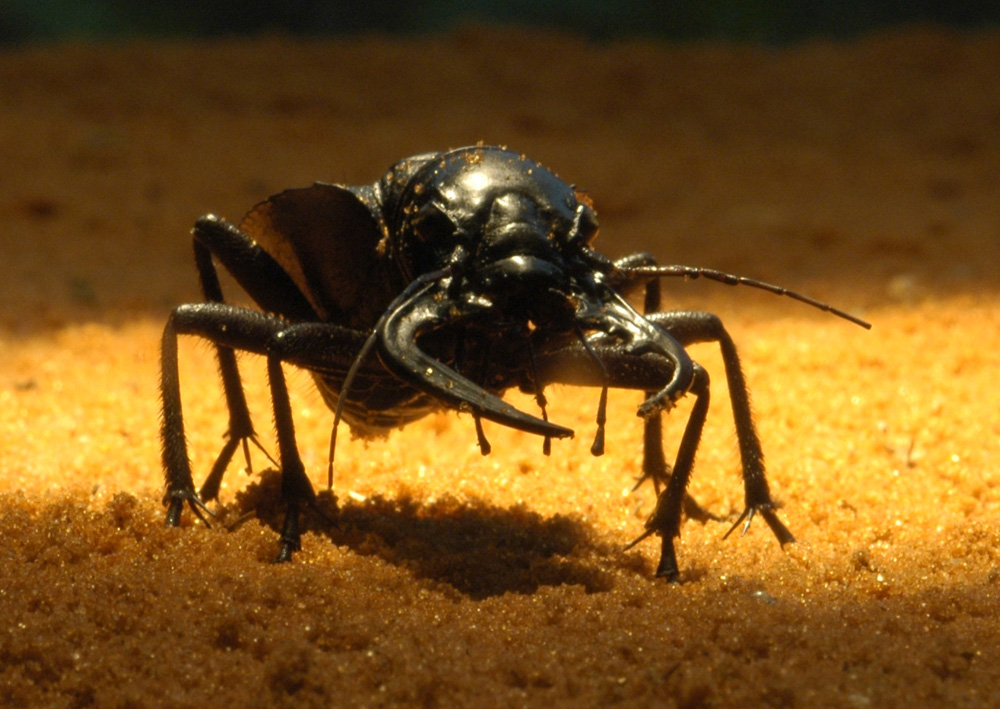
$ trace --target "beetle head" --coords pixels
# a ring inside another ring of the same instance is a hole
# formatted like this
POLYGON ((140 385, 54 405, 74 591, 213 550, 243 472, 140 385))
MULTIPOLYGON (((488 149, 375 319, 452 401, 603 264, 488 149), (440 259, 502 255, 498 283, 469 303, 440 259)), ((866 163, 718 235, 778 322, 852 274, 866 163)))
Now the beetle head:
POLYGON ((379 319, 371 338, 385 367, 415 388, 457 408, 472 411, 476 416, 548 437, 571 436, 571 431, 514 409, 482 386, 533 380, 533 353, 555 351, 578 339, 603 371, 597 352, 584 339, 587 332, 599 332, 636 355, 654 351, 674 363, 674 376, 649 411, 667 406, 689 389, 692 376, 691 363, 680 344, 637 312, 605 282, 616 266, 588 246, 599 228, 590 202, 544 167, 516 153, 497 147, 476 147, 407 159, 393 167, 376 188, 381 207, 384 245, 408 285, 379 319), (510 356, 473 375, 492 378, 478 385, 448 363, 460 343, 476 348, 485 343, 486 361, 493 346, 510 356), (435 332, 453 347, 432 345, 435 332), (522 349, 508 345, 523 337, 522 349))
POLYGON ((403 168, 396 166, 383 183, 391 253, 406 280, 446 267, 455 273, 448 285, 451 292, 484 298, 498 307, 498 311, 514 319, 572 320, 566 316, 574 290, 593 288, 594 264, 588 244, 598 232, 597 218, 588 201, 579 199, 574 189, 543 166, 511 151, 494 147, 472 147, 408 161, 403 168))

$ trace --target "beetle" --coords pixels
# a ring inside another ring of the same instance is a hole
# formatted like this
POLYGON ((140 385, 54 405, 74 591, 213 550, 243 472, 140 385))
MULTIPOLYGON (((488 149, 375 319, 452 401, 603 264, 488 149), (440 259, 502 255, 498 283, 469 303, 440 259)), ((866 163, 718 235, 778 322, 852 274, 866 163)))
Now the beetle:
POLYGON ((657 575, 676 581, 679 571, 674 547, 684 509, 698 509, 685 495, 709 404, 709 375, 684 350, 691 343, 716 342, 721 349, 741 458, 746 507, 726 535, 760 514, 782 545, 795 540, 775 511, 736 346, 717 316, 706 312, 661 310, 661 277, 703 278, 761 288, 815 306, 870 329, 870 324, 818 301, 774 285, 705 268, 659 264, 644 252, 612 260, 592 248, 599 221, 588 197, 535 161, 503 147, 479 145, 407 158, 393 165, 377 183, 360 187, 323 183, 279 193, 253 207, 238 226, 210 214, 198 219, 193 229, 195 261, 205 301, 174 308, 163 331, 161 359, 161 431, 167 524, 178 525, 186 505, 206 524, 226 468, 240 445, 250 466, 250 444, 260 447, 244 395, 235 353, 241 351, 266 356, 281 474, 281 495, 286 511, 276 560, 287 562, 300 547, 299 519, 303 505, 315 505, 315 494, 298 453, 283 363, 307 369, 334 415, 328 476, 331 487, 337 427, 342 418, 361 437, 378 437, 442 408, 471 413, 482 454, 491 450, 481 424, 482 418, 544 438, 543 451, 550 454, 551 440, 572 437, 573 431, 548 420, 544 388, 553 382, 601 387, 592 454, 603 454, 608 388, 642 390, 638 415, 644 418, 642 480, 652 480, 658 503, 636 543, 655 533, 662 539, 657 575), (229 415, 225 442, 203 486, 196 492, 185 441, 176 345, 180 335, 197 335, 214 343, 229 415), (662 415, 688 394, 695 398, 672 467, 667 464, 662 441, 662 415), (215 262, 230 272, 260 310, 225 303, 215 262), (541 414, 531 415, 504 402, 501 395, 513 387, 534 395, 541 414), (641 314, 626 298, 643 295, 641 314))

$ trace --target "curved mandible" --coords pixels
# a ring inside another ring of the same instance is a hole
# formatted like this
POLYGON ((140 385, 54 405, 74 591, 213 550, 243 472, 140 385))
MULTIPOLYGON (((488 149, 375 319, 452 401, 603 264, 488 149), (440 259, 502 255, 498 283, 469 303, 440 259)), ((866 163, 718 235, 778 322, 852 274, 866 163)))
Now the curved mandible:
POLYGON ((690 389, 694 382, 695 372, 694 364, 682 345, 667 332, 648 320, 631 306, 613 289, 598 310, 578 314, 578 318, 582 325, 613 335, 625 333, 627 341, 626 347, 629 353, 639 355, 649 352, 658 353, 674 363, 673 375, 663 388, 643 402, 639 407, 638 414, 645 418, 663 410, 669 411, 690 389))
POLYGON ((456 320, 456 312, 460 305, 438 293, 423 289, 392 309, 377 327, 375 333, 379 356, 384 365, 395 375, 413 387, 457 409, 469 411, 478 416, 512 428, 547 437, 564 438, 573 436, 574 430, 557 425, 522 412, 420 349, 417 343, 419 336, 456 320))

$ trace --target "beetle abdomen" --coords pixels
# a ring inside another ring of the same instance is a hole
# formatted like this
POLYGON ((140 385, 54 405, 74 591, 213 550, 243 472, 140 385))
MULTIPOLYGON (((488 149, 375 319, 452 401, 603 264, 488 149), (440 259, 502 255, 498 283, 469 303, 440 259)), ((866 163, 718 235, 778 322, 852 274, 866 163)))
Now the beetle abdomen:
MULTIPOLYGON (((443 408, 440 402, 394 379, 383 377, 378 379, 359 375, 351 386, 351 390, 342 412, 342 417, 349 425, 353 435, 363 438, 384 438, 390 431, 397 429, 443 408)), ((336 411, 343 380, 312 372, 316 385, 330 411, 336 411)))

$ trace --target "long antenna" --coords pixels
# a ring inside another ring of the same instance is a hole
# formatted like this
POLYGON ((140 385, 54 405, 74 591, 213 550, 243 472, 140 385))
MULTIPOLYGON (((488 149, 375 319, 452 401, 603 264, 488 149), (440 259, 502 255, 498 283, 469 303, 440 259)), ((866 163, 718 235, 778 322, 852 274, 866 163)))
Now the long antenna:
POLYGON ((332 488, 334 459, 336 448, 337 433, 343 413, 344 406, 354 380, 363 362, 375 344, 378 332, 390 314, 405 301, 435 282, 451 275, 451 268, 447 267, 440 270, 423 274, 412 281, 396 298, 378 320, 356 356, 343 381, 337 401, 331 435, 328 468, 328 487, 332 488))
POLYGON ((663 266, 647 266, 627 267, 619 270, 623 273, 630 276, 665 277, 682 277, 688 279, 696 279, 700 277, 730 285, 743 285, 764 290, 780 296, 785 296, 845 319, 866 329, 872 329, 870 323, 828 304, 779 286, 751 278, 725 273, 714 269, 676 265, 667 265, 663 266))

